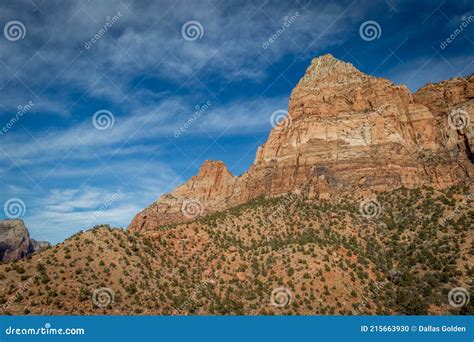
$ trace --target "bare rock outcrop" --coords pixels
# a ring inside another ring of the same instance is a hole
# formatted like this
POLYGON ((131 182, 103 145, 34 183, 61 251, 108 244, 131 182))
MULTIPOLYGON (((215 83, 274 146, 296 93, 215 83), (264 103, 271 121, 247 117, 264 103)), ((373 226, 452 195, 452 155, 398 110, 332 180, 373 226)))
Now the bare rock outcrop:
POLYGON ((474 162, 474 135, 473 131, 474 113, 474 73, 467 77, 458 77, 435 84, 431 83, 419 89, 414 95, 415 101, 424 104, 434 115, 441 133, 441 143, 453 153, 464 155, 472 162, 474 162))
POLYGON ((240 177, 233 176, 222 162, 206 161, 197 175, 138 214, 129 226, 130 231, 139 231, 151 229, 164 225, 193 219, 200 215, 229 208, 260 196, 277 196, 290 192, 304 191, 308 196, 326 198, 338 193, 348 193, 369 189, 373 191, 389 190, 402 186, 411 188, 426 185, 442 188, 470 178, 472 173, 472 126, 474 77, 458 78, 422 88, 413 95, 406 86, 396 85, 388 80, 367 75, 358 70, 351 64, 338 60, 329 54, 313 59, 310 66, 291 94, 287 117, 274 125, 265 144, 259 147, 253 165, 240 177), (461 110, 468 115, 469 124, 459 129, 448 124, 449 116, 453 110, 461 110))
POLYGON ((9 262, 23 258, 37 251, 50 247, 51 245, 47 242, 30 239, 29 233, 23 221, 21 220, 0 220, 0 262, 9 262))

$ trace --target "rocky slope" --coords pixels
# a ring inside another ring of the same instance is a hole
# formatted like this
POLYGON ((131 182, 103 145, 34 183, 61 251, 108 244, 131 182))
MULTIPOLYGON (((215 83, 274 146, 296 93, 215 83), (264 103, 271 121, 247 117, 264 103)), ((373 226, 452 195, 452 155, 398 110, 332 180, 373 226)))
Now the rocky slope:
POLYGON ((441 190, 429 188, 397 190, 377 193, 378 208, 369 215, 359 210, 361 198, 342 197, 327 200, 291 195, 270 199, 258 198, 242 205, 188 222, 137 233, 103 226, 76 234, 65 241, 43 252, 13 263, 0 264, 0 314, 166 314, 206 314, 227 315, 298 314, 302 315, 395 314, 407 315, 418 314, 473 314, 474 220, 472 190, 467 185, 441 190), (471 300, 452 306, 449 291, 461 287, 471 294, 471 300))
POLYGON ((9 262, 23 258, 37 251, 50 247, 49 242, 37 241, 30 239, 29 233, 23 221, 21 220, 0 220, 0 262, 9 262))
POLYGON ((166 194, 135 217, 129 226, 130 231, 144 231, 168 224, 190 220, 202 215, 226 209, 246 202, 259 196, 276 197, 291 191, 302 192, 311 197, 328 199, 340 193, 389 190, 403 186, 413 188, 428 184, 438 188, 443 188, 472 177, 472 123, 474 119, 474 77, 457 78, 437 84, 428 85, 413 95, 405 86, 396 85, 387 80, 366 75, 350 64, 336 59, 329 54, 314 59, 305 74, 291 94, 287 116, 283 120, 276 112, 275 124, 266 143, 258 149, 254 163, 246 173, 239 177, 233 176, 221 161, 206 161, 196 175, 170 193, 166 194))

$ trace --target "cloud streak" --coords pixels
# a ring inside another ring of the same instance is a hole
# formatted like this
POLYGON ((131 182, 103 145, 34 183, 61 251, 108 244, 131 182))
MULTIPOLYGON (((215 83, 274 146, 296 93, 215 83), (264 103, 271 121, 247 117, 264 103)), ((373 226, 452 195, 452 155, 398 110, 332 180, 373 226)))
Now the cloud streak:
POLYGON ((446 21, 447 14, 455 21, 472 12, 460 5, 453 10, 441 6, 437 12, 430 1, 420 1, 418 15, 431 15, 420 28, 420 20, 407 22, 414 17, 412 7, 400 3, 396 12, 385 15, 391 8, 384 3, 343 1, 242 1, 237 4, 224 1, 130 1, 124 0, 94 1, 53 1, 7 0, 0 5, 0 22, 21 21, 26 29, 25 37, 14 42, 0 36, 0 127, 11 121, 19 106, 31 101, 35 104, 6 134, 0 135, 0 199, 2 203, 12 197, 22 198, 28 206, 26 221, 34 234, 43 234, 50 240, 59 241, 77 229, 83 229, 85 217, 93 217, 109 196, 121 189, 121 196, 100 215, 100 221, 125 227, 135 213, 192 175, 204 158, 226 157, 239 173, 246 165, 240 160, 252 158, 256 146, 264 140, 270 129, 270 114, 277 110, 286 109, 290 92, 312 58, 330 50, 338 57, 351 61, 366 72, 388 77, 397 82, 407 82, 412 89, 426 82, 472 71, 472 54, 464 48, 461 54, 455 49, 470 39, 468 31, 439 55, 429 45, 438 45, 455 26, 446 21), (371 44, 361 40, 358 34, 359 24, 368 20, 379 20, 384 34, 371 44), (105 130, 96 130, 91 119, 98 110, 108 110, 113 114, 114 126, 105 130), (203 28, 203 35, 192 41, 182 38, 182 26, 188 21, 197 21, 203 28), (209 102, 213 104, 188 125, 197 107, 209 102), (406 59, 402 51, 412 53, 424 44, 429 50, 406 59), (186 129, 176 138, 174 133, 186 124, 186 129), (383 13, 388 21, 373 16, 378 13, 383 13), (424 61, 433 55, 431 63, 424 67, 424 61), (436 35, 427 35, 427 31, 437 31, 436 35), (398 49, 399 41, 408 42, 398 49), (226 151, 225 142, 233 148, 226 151))

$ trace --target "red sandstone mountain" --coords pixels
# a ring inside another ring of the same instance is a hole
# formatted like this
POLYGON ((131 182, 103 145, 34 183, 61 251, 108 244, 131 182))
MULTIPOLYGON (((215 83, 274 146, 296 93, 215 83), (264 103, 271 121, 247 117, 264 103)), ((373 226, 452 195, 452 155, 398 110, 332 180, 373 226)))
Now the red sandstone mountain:
MULTIPOLYGON (((240 177, 234 177, 222 162, 206 161, 196 176, 137 215, 128 231, 101 226, 74 235, 53 247, 18 261, 0 264, 0 313, 4 315, 19 314, 212 315, 391 315, 473 315, 474 307, 468 299, 472 290, 474 219, 470 175, 472 171, 472 133, 468 115, 473 115, 473 77, 454 79, 422 88, 415 94, 388 81, 364 75, 349 64, 324 56, 315 60, 291 95, 288 119, 273 129, 265 145, 259 147, 254 164, 240 177), (378 192, 373 200, 377 205, 361 210, 369 191, 389 190, 403 186, 417 188, 378 192), (289 195, 273 198, 290 191, 303 192, 305 196, 289 195), (178 223, 219 211, 200 220, 178 223), (155 229, 170 223, 178 224, 155 229)), ((0 238, 9 241, 0 251, 9 261, 29 254, 28 233, 21 220, 0 221, 0 238)))
POLYGON ((21 259, 30 255, 35 252, 43 250, 51 246, 48 242, 34 240, 30 238, 29 232, 22 220, 17 219, 15 220, 0 220, 0 262, 8 262, 21 259))
POLYGON ((471 121, 474 122, 474 75, 464 78, 456 78, 436 84, 429 84, 413 94, 404 85, 396 85, 388 80, 367 75, 356 69, 353 65, 336 59, 329 54, 314 59, 305 74, 291 94, 287 119, 273 128, 266 143, 258 148, 253 165, 240 177, 233 176, 222 161, 205 161, 197 175, 170 193, 166 194, 135 217, 128 228, 132 231, 144 231, 163 225, 185 221, 207 213, 223 210, 246 202, 259 196, 277 196, 293 191, 306 191, 310 197, 327 198, 339 192, 345 193, 368 190, 376 191, 393 189, 402 186, 412 188, 427 185, 443 188, 471 177, 473 140, 471 121))

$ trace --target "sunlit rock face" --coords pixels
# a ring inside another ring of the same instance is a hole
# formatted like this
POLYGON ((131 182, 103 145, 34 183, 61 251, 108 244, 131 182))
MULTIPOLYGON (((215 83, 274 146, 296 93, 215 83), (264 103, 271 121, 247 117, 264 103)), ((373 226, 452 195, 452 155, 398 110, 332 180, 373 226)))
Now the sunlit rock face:
POLYGON ((472 126, 474 110, 474 77, 458 78, 425 86, 413 95, 406 86, 394 84, 388 80, 367 75, 356 69, 352 64, 338 60, 329 54, 314 59, 291 94, 287 118, 274 125, 265 144, 259 147, 253 165, 240 177, 233 176, 221 161, 206 161, 196 176, 170 193, 163 196, 135 217, 129 227, 132 232, 157 228, 162 225, 191 220, 196 217, 244 203, 258 196, 278 196, 291 191, 304 191, 307 195, 323 198, 360 191, 383 191, 403 186, 411 188, 426 185, 441 188, 469 179, 472 172, 472 126), (449 115, 455 110, 461 110, 469 122, 467 126, 457 129, 448 124, 449 115))

